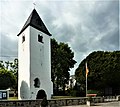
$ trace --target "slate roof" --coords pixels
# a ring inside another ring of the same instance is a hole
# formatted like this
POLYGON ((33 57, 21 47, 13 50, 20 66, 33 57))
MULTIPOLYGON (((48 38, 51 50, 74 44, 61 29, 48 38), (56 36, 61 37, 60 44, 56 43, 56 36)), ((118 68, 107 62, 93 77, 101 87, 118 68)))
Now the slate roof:
POLYGON ((16 36, 18 36, 29 26, 31 26, 41 31, 50 36, 51 36, 51 35, 47 29, 44 23, 43 22, 35 9, 33 9, 32 13, 31 13, 23 27, 19 34, 16 36))

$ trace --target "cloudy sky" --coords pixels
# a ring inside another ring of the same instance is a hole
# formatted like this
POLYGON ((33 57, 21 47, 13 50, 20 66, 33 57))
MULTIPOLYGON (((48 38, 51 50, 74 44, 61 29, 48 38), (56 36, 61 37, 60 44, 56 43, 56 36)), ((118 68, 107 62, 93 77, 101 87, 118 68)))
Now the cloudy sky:
POLYGON ((34 3, 35 1, 36 5, 35 7, 40 16, 52 35, 54 35, 52 37, 56 39, 59 42, 63 42, 68 43, 68 44, 71 48, 73 51, 75 56, 74 58, 77 62, 77 63, 73 69, 71 70, 71 74, 74 74, 75 69, 77 68, 79 64, 85 57, 91 53, 91 52, 100 50, 109 51, 119 50, 119 40, 120 42, 119 35, 119 1, 117 0, 0 0, 0 59, 3 60, 11 60, 17 57, 17 47, 18 39, 17 35, 23 26, 28 17, 34 8, 33 1, 34 3))

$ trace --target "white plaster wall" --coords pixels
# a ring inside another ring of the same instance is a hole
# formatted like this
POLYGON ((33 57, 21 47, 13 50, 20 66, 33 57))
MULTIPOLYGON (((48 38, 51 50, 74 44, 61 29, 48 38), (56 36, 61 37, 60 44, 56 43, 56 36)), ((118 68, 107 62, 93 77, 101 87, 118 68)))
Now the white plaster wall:
POLYGON ((30 45, 29 38, 30 40, 29 36, 30 32, 28 31, 30 31, 30 27, 28 27, 24 30, 26 31, 24 31, 20 34, 18 38, 19 38, 18 45, 18 62, 19 60, 18 64, 19 62, 18 71, 18 81, 19 79, 18 84, 18 99, 29 99, 30 82, 29 79, 30 81, 30 71, 29 73, 30 69, 30 47, 29 43, 30 45), (23 33, 25 36, 25 40, 22 44, 22 37, 23 33))
POLYGON ((38 35, 40 32, 32 27, 30 27, 30 39, 31 37, 30 42, 30 54, 31 52, 30 59, 31 63, 30 64, 30 75, 31 75, 30 79, 30 83, 31 91, 30 89, 31 94, 30 92, 31 99, 36 99, 37 91, 41 89, 39 88, 35 88, 34 85, 34 80, 35 78, 39 78, 40 79, 40 83, 41 83, 41 79, 42 77, 40 73, 44 72, 43 71, 43 62, 44 56, 43 57, 44 53, 44 52, 43 48, 44 50, 44 45, 42 43, 38 42, 38 35))
POLYGON ((44 68, 45 72, 46 76, 45 74, 46 77, 44 78, 48 78, 48 81, 45 81, 47 82, 45 83, 50 85, 45 85, 46 91, 50 94, 48 94, 48 98, 52 97, 50 96, 49 95, 53 94, 53 85, 51 79, 51 47, 50 40, 50 36, 49 36, 45 34, 44 35, 44 44, 46 47, 44 49, 44 55, 46 56, 44 60, 44 68), (50 75, 47 75, 48 74, 50 75))
POLYGON ((50 36, 47 35, 32 27, 28 26, 19 36, 18 47, 18 58, 19 62, 18 73, 18 98, 21 99, 36 99, 37 92, 41 89, 45 90, 48 99, 51 99, 51 95, 53 94, 53 88, 51 80, 51 51, 50 46, 51 48, 50 41, 50 36), (39 78, 40 80, 40 88, 35 88, 34 85, 34 80, 35 78, 39 78), (38 42, 38 34, 42 34, 41 33, 43 34, 43 43, 38 42), (25 38, 25 40, 22 44, 22 36, 24 32, 25 38))
POLYGON ((46 94, 47 94, 47 98, 50 99, 51 97, 52 92, 53 88, 52 90, 51 74, 51 63, 50 46, 50 37, 47 35, 32 27, 30 27, 30 54, 31 52, 30 59, 30 66, 31 76, 30 80, 31 78, 30 86, 31 88, 30 93, 31 99, 36 99, 37 92, 41 89, 45 90, 46 94), (40 80, 40 88, 35 88, 34 85, 34 80, 35 78, 39 78, 40 80), (38 41, 38 34, 42 34, 43 36, 43 43, 39 42, 38 41))

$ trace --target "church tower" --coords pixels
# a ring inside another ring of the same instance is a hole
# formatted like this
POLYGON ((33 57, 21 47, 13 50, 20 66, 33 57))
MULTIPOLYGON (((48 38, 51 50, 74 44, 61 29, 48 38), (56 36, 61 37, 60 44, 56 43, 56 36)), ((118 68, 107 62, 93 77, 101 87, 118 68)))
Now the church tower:
POLYGON ((53 94, 53 90, 51 78, 51 52, 50 37, 51 35, 35 9, 33 9, 32 13, 31 13, 23 27, 19 34, 17 36, 19 37, 18 44, 18 59, 19 63, 18 70, 18 98, 21 99, 36 99, 37 95, 40 90, 44 90, 46 92, 47 98, 48 99, 50 99, 52 94, 53 94))

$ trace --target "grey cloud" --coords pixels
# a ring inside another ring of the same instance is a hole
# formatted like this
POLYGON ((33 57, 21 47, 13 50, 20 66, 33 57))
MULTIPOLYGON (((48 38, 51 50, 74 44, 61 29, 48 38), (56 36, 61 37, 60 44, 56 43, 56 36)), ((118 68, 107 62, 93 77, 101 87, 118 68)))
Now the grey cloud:
POLYGON ((119 32, 118 29, 116 33, 116 31, 110 32, 105 36, 101 39, 101 43, 103 47, 103 49, 110 50, 118 50, 119 48, 119 32))
POLYGON ((75 35, 75 32, 73 27, 66 24, 62 24, 64 25, 60 28, 56 29, 57 33, 56 38, 60 41, 66 42, 70 42, 71 40, 71 38, 72 40, 75 35))
POLYGON ((104 6, 102 10, 102 8, 101 6, 102 11, 101 9, 100 12, 94 12, 94 17, 93 17, 95 21, 97 29, 100 33, 102 37, 101 38, 99 42, 100 44, 101 49, 106 50, 118 50, 119 48, 119 40, 118 42, 119 36, 119 26, 118 24, 119 20, 118 22, 119 14, 119 9, 118 2, 117 2, 111 1, 113 2, 101 2, 107 5, 106 6, 105 8, 104 6), (104 33, 109 32, 106 34, 104 33))
MULTIPOLYGON (((62 2, 50 1, 36 1, 36 9, 50 32, 57 41, 62 42, 69 43, 75 54, 75 58, 78 63, 82 60, 91 52, 95 50, 116 50, 118 49, 119 41, 118 42, 119 36, 119 26, 118 22, 119 18, 119 4, 116 0, 116 2, 112 1, 111 2, 104 0, 106 1, 100 1, 100 0, 96 2, 93 0, 94 2, 84 2, 76 1, 66 2, 60 1, 62 2), (66 19, 64 19, 66 14, 69 14, 66 19), (56 25, 54 22, 57 21, 56 25), (76 20, 74 20, 70 19, 72 18, 76 20)), ((33 8, 32 3, 33 2, 27 2, 19 1, 15 7, 15 3, 13 7, 14 9, 19 3, 19 8, 14 13, 10 13, 10 17, 8 21, 11 21, 11 19, 15 22, 14 24, 14 30, 12 29, 3 28, 5 33, 7 31, 8 35, 4 34, 1 33, 3 38, 2 39, 2 43, 0 47, 2 51, 2 54, 17 55, 17 41, 10 39, 12 37, 8 37, 10 31, 10 33, 14 36, 18 35, 15 33, 19 32, 19 31, 24 24, 33 8)), ((5 12, 9 12, 9 3, 6 7, 6 5, 1 5, 5 7, 5 12)), ((9 25, 11 24, 6 22, 5 21, 6 27, 12 27, 13 25, 9 25)), ((12 8, 12 3, 10 5, 12 8)), ((3 12, 4 14, 4 9, 3 12)))
POLYGON ((96 2, 96 4, 95 8, 97 8, 92 12, 95 14, 92 14, 92 17, 96 25, 100 32, 104 32, 104 31, 109 29, 107 29, 109 26, 110 22, 115 22, 113 23, 118 24, 119 12, 119 6, 118 2, 110 1, 112 2, 96 2), (101 5, 101 6, 98 5, 102 4, 101 5), (103 4, 105 5, 102 5, 103 4))
POLYGON ((1 33, 1 38, 0 42, 1 40, 1 45, 0 49, 1 51, 0 55, 1 59, 7 60, 5 59, 11 60, 17 57, 17 41, 11 40, 11 38, 7 37, 10 35, 6 35, 1 33))

